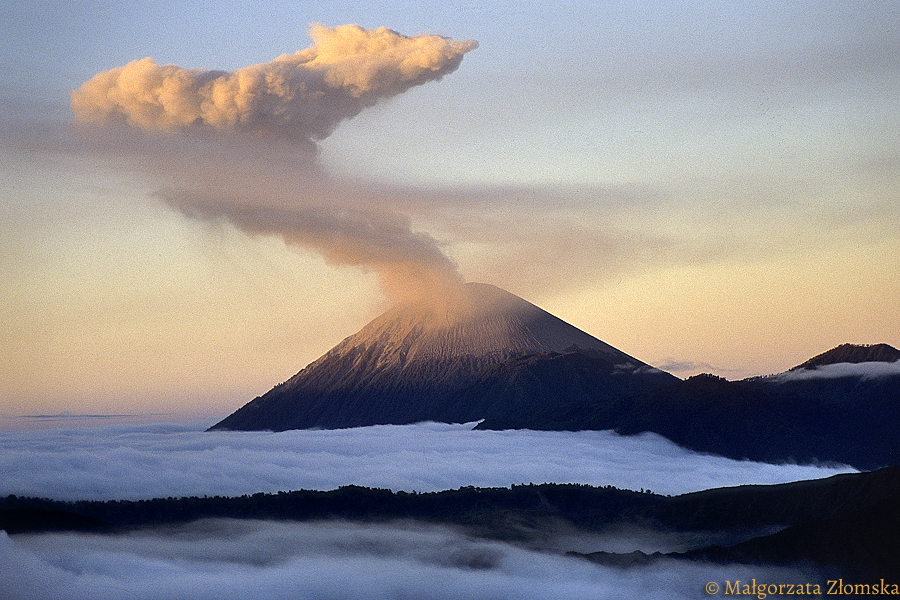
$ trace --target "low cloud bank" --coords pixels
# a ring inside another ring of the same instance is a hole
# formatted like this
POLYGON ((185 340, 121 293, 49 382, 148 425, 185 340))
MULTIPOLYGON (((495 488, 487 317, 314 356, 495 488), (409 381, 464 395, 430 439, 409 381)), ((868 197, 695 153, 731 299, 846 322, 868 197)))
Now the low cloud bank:
POLYGON ((205 432, 199 427, 172 424, 89 427, 0 432, 0 493, 68 500, 83 499, 130 499, 214 495, 230 496, 301 489, 329 490, 348 484, 408 491, 436 491, 464 486, 495 487, 532 483, 577 483, 605 485, 672 495, 711 488, 747 484, 768 484, 825 477, 854 470, 850 468, 768 464, 734 460, 690 452, 653 433, 624 438, 612 432, 472 431, 470 426, 430 423, 404 426, 378 426, 338 430, 267 432, 205 432))
POLYGON ((473 539, 444 528, 333 523, 304 524, 222 520, 199 522, 162 531, 147 531, 121 535, 51 534, 8 536, 0 531, 0 598, 32 599, 53 597, 103 599, 284 599, 313 598, 377 600, 403 598, 452 600, 458 598, 511 599, 522 598, 561 599, 644 598, 675 599, 704 597, 707 582, 739 579, 791 583, 804 580, 804 574, 787 570, 663 562, 627 570, 601 567, 579 559, 532 551, 497 542, 473 539))

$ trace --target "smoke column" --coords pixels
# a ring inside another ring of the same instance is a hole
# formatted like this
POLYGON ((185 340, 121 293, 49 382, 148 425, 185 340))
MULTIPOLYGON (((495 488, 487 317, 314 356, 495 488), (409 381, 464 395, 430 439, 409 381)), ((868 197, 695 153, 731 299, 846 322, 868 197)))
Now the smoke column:
POLYGON ((160 65, 148 57, 96 75, 70 94, 75 123, 89 129, 123 127, 177 142, 145 145, 145 157, 158 176, 176 182, 158 196, 187 216, 210 220, 224 219, 248 234, 280 235, 286 243, 311 248, 334 265, 352 265, 377 272, 386 292, 396 300, 437 293, 462 281, 454 265, 430 234, 412 231, 410 219, 387 206, 371 207, 369 199, 336 188, 315 165, 315 142, 328 136, 340 122, 358 115, 365 108, 457 70, 465 53, 477 48, 477 42, 452 40, 438 35, 405 36, 387 28, 368 30, 352 24, 333 28, 311 25, 312 47, 230 72, 189 69, 174 65, 160 65), (256 173, 246 173, 239 185, 229 185, 228 169, 242 162, 233 149, 255 156, 256 173), (272 154, 272 162, 283 163, 287 143, 294 168, 273 170, 260 155, 272 154))

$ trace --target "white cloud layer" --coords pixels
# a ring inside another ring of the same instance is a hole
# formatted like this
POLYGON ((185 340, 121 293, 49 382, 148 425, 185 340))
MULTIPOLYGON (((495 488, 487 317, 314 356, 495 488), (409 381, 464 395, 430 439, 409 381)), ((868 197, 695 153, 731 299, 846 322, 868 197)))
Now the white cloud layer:
POLYGON ((738 566, 714 566, 701 563, 681 564, 668 561, 628 570, 601 567, 579 559, 524 549, 497 542, 473 539, 449 529, 403 525, 363 525, 340 523, 280 523, 224 520, 201 522, 160 531, 142 531, 124 535, 51 534, 8 536, 0 531, 0 598, 23 600, 51 598, 84 599, 255 599, 356 599, 377 600, 406 598, 450 600, 460 598, 504 599, 539 598, 543 600, 625 598, 670 599, 703 598, 705 583, 756 579, 760 582, 791 583, 807 580, 801 572, 738 566))
POLYGON ((472 431, 471 426, 430 423, 404 426, 381 426, 336 430, 269 432, 203 432, 201 428, 175 424, 111 426, 0 432, 0 493, 63 499, 127 499, 214 495, 230 496, 301 489, 329 490, 349 484, 418 492, 454 489, 462 486, 495 487, 532 483, 581 483, 676 494, 710 488, 748 484, 768 484, 824 477, 854 469, 792 465, 778 465, 734 460, 690 452, 652 433, 627 438, 611 432, 472 431))
MULTIPOLYGON (((562 555, 565 550, 625 552, 656 549, 666 541, 630 533, 558 538, 549 552, 469 537, 454 529, 402 523, 371 525, 336 522, 282 523, 252 521, 207 520, 185 525, 114 535, 61 533, 9 535, 0 531, 0 599, 212 599, 455 599, 702 598, 706 583, 756 579, 780 583, 808 581, 808 575, 794 571, 662 561, 627 570, 605 567, 562 555)), ((332 489, 345 483, 425 492, 469 485, 484 487, 533 482, 579 482, 675 494, 717 486, 779 482, 828 476, 848 469, 754 463, 691 453, 653 434, 625 438, 609 432, 473 431, 470 425, 426 424, 315 431, 261 432, 204 432, 201 427, 172 424, 122 424, 0 431, 0 494, 32 495, 65 499, 141 498, 194 495, 229 495, 295 489, 332 489)))

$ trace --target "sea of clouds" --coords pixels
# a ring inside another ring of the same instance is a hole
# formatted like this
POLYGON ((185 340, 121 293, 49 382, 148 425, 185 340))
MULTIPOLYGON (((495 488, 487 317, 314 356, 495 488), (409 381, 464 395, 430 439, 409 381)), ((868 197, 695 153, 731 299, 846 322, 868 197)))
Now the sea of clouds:
POLYGON ((0 597, 21 600, 64 598, 68 600, 169 599, 214 600, 323 599, 371 600, 420 599, 582 599, 627 598, 676 599, 708 597, 705 585, 714 581, 724 589, 726 581, 793 583, 808 581, 810 576, 794 570, 662 561, 628 570, 595 565, 582 559, 469 537, 451 529, 410 525, 365 525, 349 523, 278 523, 254 521, 213 520, 160 530, 149 530, 117 535, 91 535, 66 533, 8 536, 0 531, 0 597))
MULTIPOLYGON (((556 548, 530 548, 472 537, 456 529, 408 523, 366 524, 339 522, 282 523, 259 521, 206 520, 188 524, 116 534, 55 533, 0 535, 0 599, 333 599, 451 599, 704 598, 707 582, 762 581, 789 583, 807 581, 810 575, 791 570, 664 560, 628 569, 605 567, 563 554, 565 550, 628 552, 661 542, 638 536, 559 537, 556 548)), ((326 490, 349 484, 413 491, 441 490, 470 485, 486 487, 535 482, 577 482, 674 494, 720 486, 773 483, 829 476, 851 468, 763 464, 692 453, 654 434, 626 437, 610 432, 474 431, 472 425, 426 424, 315 431, 263 432, 205 432, 202 424, 110 424, 85 426, 91 419, 49 419, 69 426, 0 430, 0 493, 67 499, 131 499, 174 496, 233 495, 304 488, 326 490)))
POLYGON ((453 489, 463 486, 498 487, 531 483, 583 483, 675 495, 709 488, 751 484, 769 484, 824 477, 854 470, 843 466, 778 465, 734 460, 691 452, 653 433, 626 437, 607 431, 562 432, 473 430, 471 425, 427 423, 402 426, 379 426, 334 430, 300 430, 281 432, 206 432, 201 425, 164 423, 7 430, 0 433, 0 495, 36 496, 63 500, 92 499, 131 499, 215 495, 230 496, 301 489, 330 490, 347 484, 420 492, 453 489))

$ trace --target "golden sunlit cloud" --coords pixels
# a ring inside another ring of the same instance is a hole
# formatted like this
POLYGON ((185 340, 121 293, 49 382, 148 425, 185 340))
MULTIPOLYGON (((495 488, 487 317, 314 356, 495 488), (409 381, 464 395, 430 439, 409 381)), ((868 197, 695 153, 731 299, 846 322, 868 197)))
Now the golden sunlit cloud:
POLYGON ((321 139, 328 136, 340 121, 350 118, 379 100, 400 94, 412 87, 439 79, 457 69, 465 53, 478 47, 475 41, 457 41, 436 35, 405 36, 387 28, 367 30, 355 25, 346 25, 333 28, 313 24, 309 33, 315 45, 295 53, 283 55, 270 62, 246 67, 230 72, 189 69, 174 65, 159 65, 150 57, 98 74, 70 94, 77 123, 90 124, 122 123, 145 130, 170 132, 202 128, 256 132, 305 139, 321 139))
POLYGON ((333 182, 316 166, 315 141, 328 136, 341 121, 354 117, 366 107, 456 71, 465 53, 478 47, 475 41, 458 41, 435 35, 406 36, 386 28, 367 30, 353 24, 332 28, 313 24, 310 34, 313 46, 263 64, 253 65, 231 72, 192 70, 173 65, 159 65, 148 57, 99 74, 71 93, 75 122, 89 128, 118 125, 163 135, 162 142, 141 146, 145 165, 162 181, 175 181, 157 195, 186 216, 210 221, 225 220, 250 235, 279 235, 286 243, 312 249, 333 265, 353 265, 378 274, 385 292, 396 301, 426 296, 439 297, 462 281, 454 264, 443 252, 438 241, 427 233, 412 231, 410 219, 389 206, 374 207, 370 196, 349 192, 333 182), (271 142, 286 139, 287 145, 271 142))

